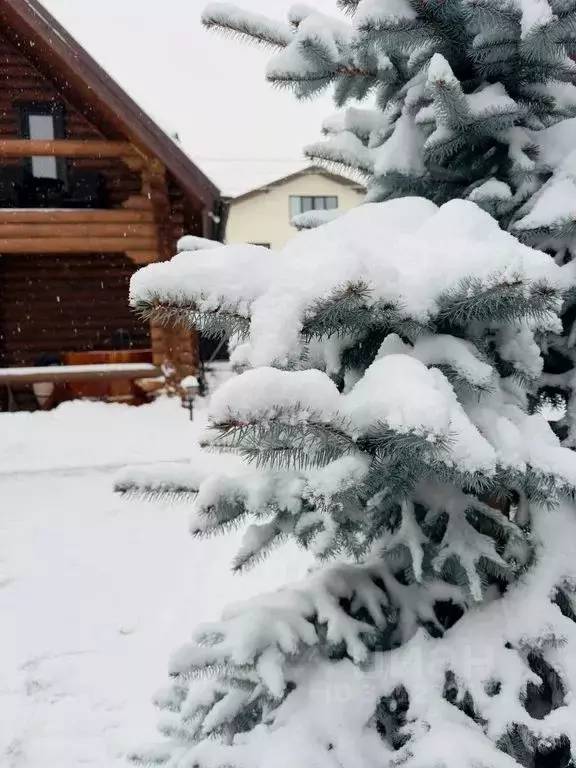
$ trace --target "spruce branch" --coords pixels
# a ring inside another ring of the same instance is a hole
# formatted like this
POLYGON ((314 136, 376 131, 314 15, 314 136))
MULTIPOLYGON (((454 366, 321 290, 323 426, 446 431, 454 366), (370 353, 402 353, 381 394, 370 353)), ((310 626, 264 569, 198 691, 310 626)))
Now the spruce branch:
POLYGON ((204 477, 204 473, 195 468, 193 464, 159 464, 151 473, 147 467, 128 467, 119 474, 115 481, 114 488, 115 492, 129 498, 133 497, 149 501, 175 502, 185 498, 194 498, 198 492, 202 481, 204 477))
POLYGON ((472 113, 461 84, 454 75, 448 64, 444 58, 436 54, 429 67, 428 86, 433 98, 433 106, 436 113, 438 124, 454 130, 459 130, 472 123, 472 113))
POLYGON ((356 181, 360 184, 366 184, 373 169, 368 168, 368 163, 358 164, 356 160, 353 160, 352 156, 344 153, 335 148, 319 143, 315 143, 304 148, 304 156, 314 164, 322 168, 331 174, 344 176, 356 181))
POLYGON ((435 320, 438 329, 454 327, 465 328, 474 323, 504 323, 527 319, 540 321, 558 309, 558 289, 543 282, 528 285, 519 278, 499 278, 494 276, 494 285, 486 287, 484 281, 474 278, 465 279, 454 289, 445 293, 439 300, 439 311, 435 320))
POLYGON ((239 453, 243 458, 259 467, 265 466, 273 469, 300 470, 315 467, 321 467, 342 456, 356 451, 357 449, 344 421, 337 424, 329 424, 315 419, 314 413, 304 421, 294 421, 301 415, 302 409, 297 404, 294 407, 284 411, 275 418, 263 422, 218 424, 221 435, 215 439, 213 445, 228 451, 239 453))
POLYGON ((367 283, 360 281, 345 285, 335 290, 325 299, 319 300, 309 309, 303 322, 302 335, 305 341, 316 339, 324 339, 334 336, 341 338, 350 335, 356 335, 359 329, 365 329, 364 337, 368 335, 373 328, 383 332, 397 332, 412 340, 425 331, 425 326, 403 314, 401 305, 381 300, 373 301, 373 291, 367 283))
MULTIPOLYGON (((196 539, 209 538, 218 535, 224 535, 230 532, 238 530, 241 524, 247 520, 250 514, 242 496, 232 497, 222 494, 208 504, 201 504, 199 499, 197 499, 194 516, 190 525, 190 532, 196 539)), ((271 507, 265 505, 263 512, 271 507)))
POLYGON ((327 299, 318 301, 308 312, 302 326, 302 336, 306 340, 327 338, 332 335, 343 336, 355 331, 369 320, 370 311, 368 304, 372 291, 366 283, 359 282, 349 284, 335 291, 327 299))
POLYGON ((541 225, 531 226, 521 219, 512 225, 512 230, 517 237, 523 242, 533 247, 536 247, 543 242, 553 239, 562 242, 570 242, 576 235, 576 222, 575 218, 568 216, 564 216, 545 226, 541 225))
POLYGON ((245 533, 242 545, 234 558, 232 567, 233 571, 239 573, 247 571, 263 561, 273 548, 277 547, 286 540, 293 527, 293 518, 283 521, 284 514, 278 513, 273 520, 267 523, 251 526, 245 533))
POLYGON ((352 15, 358 8, 359 4, 360 4, 361 0, 337 0, 337 7, 352 15))
POLYGON ((290 26, 276 21, 259 14, 249 12, 226 3, 210 2, 202 14, 202 23, 207 29, 216 30, 223 34, 245 41, 264 45, 271 48, 282 49, 286 48, 294 39, 294 33, 290 26))
POLYGON ((521 20, 521 16, 520 9, 512 3, 502 4, 492 2, 492 0, 471 0, 463 5, 462 12, 467 19, 477 25, 482 31, 495 33, 494 31, 503 36, 510 37, 515 37, 521 20))
POLYGON ((270 68, 266 75, 267 81, 279 88, 301 89, 300 91, 296 90, 296 94, 300 97, 311 96, 315 93, 327 87, 338 78, 347 78, 367 81, 367 88, 376 83, 379 73, 366 71, 353 65, 349 66, 334 65, 328 69, 320 71, 310 71, 302 72, 288 71, 278 68, 270 68))
POLYGON ((208 338, 219 340, 237 336, 241 339, 249 337, 250 319, 223 305, 210 311, 200 311, 195 303, 173 303, 152 298, 146 301, 141 300, 133 306, 143 320, 156 322, 164 326, 180 326, 197 331, 208 338))

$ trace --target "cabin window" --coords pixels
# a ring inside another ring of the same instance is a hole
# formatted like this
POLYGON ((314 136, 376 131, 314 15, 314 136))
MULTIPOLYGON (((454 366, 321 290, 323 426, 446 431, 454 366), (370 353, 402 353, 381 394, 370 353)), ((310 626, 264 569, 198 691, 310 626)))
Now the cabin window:
MULTIPOLYGON (((30 104, 21 106, 21 121, 23 138, 34 140, 55 140, 64 138, 63 112, 59 106, 52 104, 30 104)), ((64 175, 64 166, 61 159, 48 156, 32 157, 27 162, 28 169, 34 178, 43 179, 62 179, 64 175)))
MULTIPOLYGON (((55 139, 54 115, 28 114, 30 139, 42 139, 51 140, 55 139)), ((50 178, 54 179, 58 178, 58 171, 56 157, 39 156, 41 157, 31 157, 31 168, 33 176, 37 178, 50 178)))
POLYGON ((333 210, 338 208, 338 196, 290 196, 290 217, 291 221, 295 216, 314 210, 333 210))

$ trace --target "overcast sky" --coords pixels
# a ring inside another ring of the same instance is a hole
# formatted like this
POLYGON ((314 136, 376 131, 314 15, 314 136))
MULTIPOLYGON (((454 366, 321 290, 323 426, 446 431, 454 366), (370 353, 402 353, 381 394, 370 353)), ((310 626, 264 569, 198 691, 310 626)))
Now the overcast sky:
MULTIPOLYGON (((178 132, 186 150, 226 194, 240 192, 302 167, 302 146, 318 138, 321 121, 332 110, 329 100, 299 104, 290 93, 277 91, 265 82, 264 68, 270 54, 261 49, 207 32, 200 26, 200 15, 205 0, 41 0, 44 4, 131 95, 164 127, 178 132)), ((238 0, 238 6, 284 19, 294 0, 238 0)), ((320 10, 334 11, 336 0, 314 0, 313 5, 320 10)))

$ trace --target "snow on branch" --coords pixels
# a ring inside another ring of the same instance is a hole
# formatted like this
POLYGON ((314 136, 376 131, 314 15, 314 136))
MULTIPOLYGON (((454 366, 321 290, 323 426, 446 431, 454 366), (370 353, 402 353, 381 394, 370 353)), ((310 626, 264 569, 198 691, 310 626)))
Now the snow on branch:
POLYGON ((306 146, 304 151, 306 156, 318 164, 341 167, 348 170, 357 171, 369 174, 374 171, 374 160, 371 152, 352 131, 344 131, 330 137, 325 141, 306 146))
POLYGON ((328 135, 336 135, 344 131, 350 131, 363 141, 367 142, 375 131, 383 127, 387 127, 388 123, 387 117, 383 113, 373 109, 368 109, 348 108, 325 119, 322 125, 323 132, 328 135))
POLYGON ((295 419, 306 421, 313 415, 316 420, 328 422, 337 414, 340 396, 334 382, 322 372, 317 370, 309 370, 290 372, 281 371, 273 368, 259 368, 232 379, 214 393, 210 406, 210 418, 215 425, 238 424, 246 424, 277 419, 288 409, 294 409, 295 416, 288 416, 288 424, 295 419), (298 404, 302 408, 299 413, 295 408, 298 404))
POLYGON ((167 323, 176 321, 197 329, 210 337, 228 336, 234 333, 242 335, 249 329, 249 307, 257 297, 266 291, 276 270, 273 254, 265 247, 250 245, 200 248, 192 259, 185 249, 169 262, 154 263, 151 269, 140 269, 131 280, 130 300, 133 307, 145 317, 167 323), (178 271, 178 280, 172 280, 178 271))
MULTIPOLYGON (((576 704, 570 693, 576 686, 575 584, 566 576, 573 572, 573 545, 576 529, 572 507, 563 503, 557 510, 533 509, 538 553, 534 568, 502 598, 467 614, 445 634, 433 606, 459 604, 458 590, 444 585, 407 588, 376 562, 362 566, 343 565, 312 575, 300 584, 234 607, 219 621, 200 630, 195 642, 184 647, 172 659, 173 686, 157 696, 157 704, 175 716, 170 732, 181 760, 206 768, 224 765, 290 768, 296 764, 330 768, 335 764, 377 766, 384 760, 420 768, 438 763, 450 768, 474 768, 480 761, 495 768, 516 768, 527 750, 540 754, 543 747, 552 755, 561 743, 575 738, 576 704), (384 642, 361 667, 353 664, 354 653, 366 658, 356 639, 369 636, 377 629, 384 642), (208 737, 212 728, 226 719, 229 727, 218 742, 208 737), (342 613, 342 601, 364 617, 360 620, 342 613), (322 647, 336 645, 332 656, 319 658, 322 647), (239 703, 249 697, 242 718, 237 717, 239 703), (423 631, 431 623, 438 633, 423 631)), ((158 748, 141 753, 140 758, 169 753, 158 748)))
MULTIPOLYGON (((324 14, 304 4, 297 4, 289 11, 289 19, 295 31, 291 43, 275 56, 269 63, 266 70, 267 78, 277 86, 292 87, 298 97, 303 98, 310 96, 331 84, 344 80, 367 79, 374 85, 382 74, 379 70, 377 56, 369 67, 358 60, 354 46, 355 39, 353 27, 347 23, 324 14)), ((351 81, 350 89, 354 91, 354 85, 351 81)), ((389 68, 393 70, 392 65, 387 61, 389 68)))
POLYGON ((294 35, 292 28, 287 24, 271 19, 263 15, 246 11, 231 4, 223 2, 211 2, 205 8, 202 15, 202 23, 209 29, 216 29, 221 32, 230 34, 237 37, 260 43, 276 48, 284 48, 290 44, 294 35))
POLYGON ((177 244, 177 252, 194 252, 206 249, 211 249, 223 246, 220 242, 196 236, 187 235, 180 238, 177 244))
POLYGON ((556 18, 553 13, 552 9, 548 0, 515 0, 515 4, 521 15, 521 23, 522 37, 526 38, 537 33, 551 23, 556 18))
POLYGON ((115 481, 115 492, 126 495, 139 495, 153 499, 159 496, 175 497, 193 494, 198 492, 201 483, 205 478, 204 473, 196 473, 193 468, 186 465, 175 464, 173 465, 165 465, 152 471, 148 468, 127 468, 117 474, 115 481))
POLYGON ((171 305, 217 315, 231 313, 249 319, 250 361, 253 365, 282 364, 301 355, 301 337, 298 329, 316 303, 345 286, 363 281, 371 293, 368 306, 380 301, 392 305, 403 318, 426 325, 437 316, 447 322, 478 322, 508 305, 509 317, 520 317, 525 313, 543 316, 561 298, 561 271, 550 258, 521 244, 499 228, 496 222, 476 205, 467 201, 453 201, 440 208, 421 198, 404 198, 376 204, 365 204, 316 229, 300 233, 279 253, 255 246, 225 246, 199 253, 193 260, 184 253, 169 262, 151 265, 134 274, 131 284, 131 304, 137 308, 171 305))
POLYGON ((361 0, 357 4, 357 8, 354 19, 355 25, 360 29, 372 30, 374 29, 379 30, 384 28, 388 25, 397 24, 401 22, 409 22, 413 21, 417 18, 417 14, 409 0, 361 0))
MULTIPOLYGON (((217 470, 221 471, 223 459, 210 453, 197 450, 193 458, 185 463, 172 463, 160 464, 154 467, 127 467, 116 474, 115 481, 115 488, 116 492, 127 495, 136 495, 152 498, 176 498, 180 496, 185 497, 198 492, 202 484, 217 470)), ((231 468, 240 466, 241 462, 234 457, 230 457, 225 460, 231 468)))
POLYGON ((471 342, 451 336, 439 334, 424 336, 417 339, 412 354, 425 365, 448 366, 454 369, 458 375, 473 386, 481 388, 489 388, 494 379, 494 372, 491 365, 480 357, 478 351, 471 342))
MULTIPOLYGON (((495 453, 467 419, 448 382, 440 372, 431 370, 417 360, 406 355, 389 355, 374 362, 349 395, 340 395, 330 377, 317 370, 286 372, 271 368, 261 368, 247 372, 223 385, 215 394, 211 403, 210 416, 214 424, 225 427, 229 424, 277 424, 310 426, 322 424, 339 428, 355 442, 369 435, 374 439, 374 424, 380 424, 383 430, 402 435, 420 436, 433 447, 436 442, 446 447, 445 461, 463 466, 470 472, 482 471, 493 472, 495 468, 495 453)), ((341 446, 350 453, 353 449, 353 443, 341 446)))
POLYGON ((312 211, 296 215, 291 222, 294 227, 300 231, 309 229, 313 229, 335 219, 343 213, 337 209, 332 210, 316 211, 312 211))
POLYGON ((267 522, 270 516, 278 512, 286 512, 295 515, 301 510, 305 478, 294 473, 273 473, 244 468, 244 471, 216 472, 202 483, 190 522, 190 530, 196 536, 205 536, 214 533, 221 533, 231 526, 235 526, 249 516, 267 522))
MULTIPOLYGON (((452 481, 465 485, 477 483, 496 492, 499 487, 525 487, 527 492, 543 498, 552 491, 576 489, 576 456, 561 446, 541 415, 528 416, 518 407, 511 407, 492 373, 482 402, 461 404, 452 385, 440 370, 428 367, 411 355, 409 349, 407 354, 386 353, 371 365, 348 395, 339 394, 331 378, 318 370, 285 371, 269 368, 249 371, 223 385, 215 395, 211 408, 211 420, 223 430, 222 445, 235 448, 246 458, 263 466, 304 470, 312 466, 325 466, 342 457, 362 454, 371 457, 381 485, 399 483, 408 493, 422 478, 435 476, 448 478, 455 469, 452 481), (497 427, 490 419, 498 413, 497 427)), ((452 357, 451 364, 476 375, 487 373, 467 348, 460 359, 452 357)), ((421 349, 419 355, 432 354, 432 350, 421 349)))
POLYGON ((298 658, 306 655, 313 646, 340 647, 358 663, 368 658, 369 638, 389 625, 390 634, 398 637, 390 643, 408 641, 422 624, 432 624, 441 633, 442 629, 433 610, 434 603, 439 599, 460 601, 461 596, 457 588, 437 583, 408 588, 398 581, 381 561, 363 565, 335 565, 311 574, 300 584, 229 607, 219 622, 202 626, 195 634, 194 643, 184 646, 172 659, 170 670, 172 677, 198 677, 203 673, 225 668, 242 679, 244 669, 253 668, 255 672, 254 682, 263 684, 274 698, 282 698, 298 658), (342 609, 343 600, 352 605, 352 616, 342 609), (361 613, 366 615, 366 619, 354 618, 361 613))

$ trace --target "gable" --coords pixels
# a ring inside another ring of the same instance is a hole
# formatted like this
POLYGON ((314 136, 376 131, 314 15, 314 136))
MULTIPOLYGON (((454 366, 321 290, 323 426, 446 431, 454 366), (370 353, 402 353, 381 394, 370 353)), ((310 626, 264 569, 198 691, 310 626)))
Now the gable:
POLYGON ((357 189, 363 192, 358 184, 358 187, 335 175, 318 172, 310 172, 305 174, 297 175, 274 187, 274 191, 287 195, 339 195, 351 192, 355 193, 357 189))
MULTIPOLYGON (((66 137, 78 139, 97 139, 108 138, 91 123, 88 117, 70 103, 59 91, 56 84, 31 61, 4 33, 0 31, 0 137, 5 138, 16 138, 21 134, 18 119, 18 109, 14 105, 30 103, 45 103, 62 104, 65 109, 65 117, 66 137)), ((91 110, 85 110, 89 115, 91 110)))
MULTIPOLYGON (((62 107, 62 125, 64 132, 63 138, 80 140, 109 138, 102 134, 90 120, 91 113, 83 114, 66 100, 61 94, 54 83, 16 46, 8 39, 4 33, 0 32, 0 139, 13 139, 21 137, 21 108, 28 104, 55 105, 62 107)), ((139 174, 131 171, 118 159, 111 158, 69 159, 69 167, 98 170, 107 181, 111 205, 120 206, 131 195, 140 193, 141 181, 139 174)), ((3 165, 17 165, 20 161, 16 159, 3 159, 3 165)))
POLYGON ((158 160, 176 180, 187 197, 211 211, 220 207, 220 193, 213 183, 197 168, 191 160, 117 84, 43 7, 37 0, 0 0, 0 26, 6 39, 22 53, 26 59, 52 83, 60 95, 81 114, 90 115, 90 123, 105 137, 112 140, 127 140, 149 161, 158 160))
POLYGON ((21 90, 23 98, 33 97, 36 93, 42 102, 48 95, 56 99, 65 101, 70 111, 77 115, 90 115, 91 138, 106 138, 112 140, 126 140, 127 136, 106 117, 104 106, 94 99, 94 95, 88 98, 74 87, 78 81, 78 72, 69 79, 66 69, 51 50, 48 42, 42 39, 30 29, 24 31, 17 27, 7 14, 7 7, 10 3, 3 4, 0 0, 1 42, 2 55, 0 59, 2 74, 1 92, 6 91, 17 99, 21 90))
MULTIPOLYGON (((332 173, 322 167, 309 167, 276 180, 259 188, 252 189, 231 199, 230 204, 234 206, 245 201, 289 188, 294 189, 295 185, 310 186, 307 180, 312 179, 314 186, 318 187, 322 185, 340 189, 346 189, 351 192, 364 193, 365 189, 361 184, 345 177, 332 173)), ((293 192, 286 192, 287 195, 293 192)), ((297 192, 293 194, 301 194, 297 192)))
POLYGON ((326 173, 309 171, 305 173, 294 174, 273 184, 247 193, 231 200, 230 205, 232 210, 248 209, 254 206, 258 207, 266 200, 286 201, 290 196, 334 196, 353 199, 365 194, 364 189, 359 185, 354 184, 335 175, 326 173))

